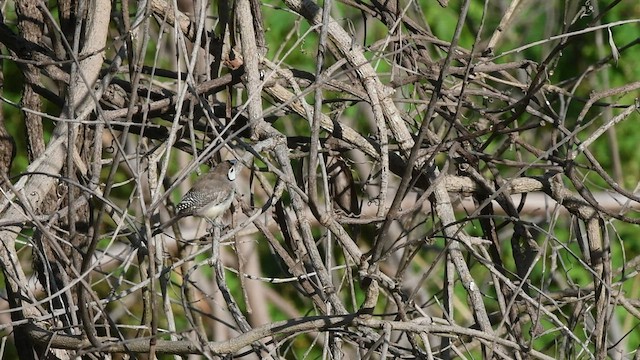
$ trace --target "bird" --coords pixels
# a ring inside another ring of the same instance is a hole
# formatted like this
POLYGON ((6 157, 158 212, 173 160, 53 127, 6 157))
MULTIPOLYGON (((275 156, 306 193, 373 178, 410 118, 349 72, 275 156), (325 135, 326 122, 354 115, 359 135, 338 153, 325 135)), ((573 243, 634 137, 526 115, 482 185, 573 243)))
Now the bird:
POLYGON ((226 212, 229 208, 236 192, 235 185, 235 180, 237 176, 236 160, 227 160, 219 164, 213 168, 206 174, 198 178, 190 190, 184 195, 175 208, 177 214, 160 228, 163 229, 171 225, 182 218, 189 216, 197 216, 205 219, 214 226, 219 226, 218 218, 226 212))

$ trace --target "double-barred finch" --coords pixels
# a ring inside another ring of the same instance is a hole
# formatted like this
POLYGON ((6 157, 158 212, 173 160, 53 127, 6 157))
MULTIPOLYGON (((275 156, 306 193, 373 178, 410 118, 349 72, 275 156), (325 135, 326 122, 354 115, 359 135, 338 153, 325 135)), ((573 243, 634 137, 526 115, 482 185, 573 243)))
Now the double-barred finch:
POLYGON ((199 216, 207 219, 213 221, 225 212, 230 206, 235 193, 234 181, 236 178, 235 160, 230 160, 221 163, 204 175, 197 179, 192 188, 185 194, 180 202, 176 207, 178 217, 191 216, 199 216))
POLYGON ((183 197, 176 207, 176 216, 161 227, 163 229, 171 225, 181 218, 188 216, 196 216, 204 218, 213 224, 216 224, 215 220, 222 215, 229 209, 235 194, 235 186, 234 182, 237 175, 236 164, 236 160, 229 160, 221 163, 204 175, 197 179, 193 186, 183 197))

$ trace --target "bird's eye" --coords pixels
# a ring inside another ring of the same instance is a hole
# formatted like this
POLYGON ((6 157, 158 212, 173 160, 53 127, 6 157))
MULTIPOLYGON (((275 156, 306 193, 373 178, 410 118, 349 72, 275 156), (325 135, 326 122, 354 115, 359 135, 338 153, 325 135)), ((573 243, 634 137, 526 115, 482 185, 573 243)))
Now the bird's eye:
POLYGON ((236 171, 235 167, 231 167, 228 172, 228 179, 232 181, 235 180, 236 176, 236 171))

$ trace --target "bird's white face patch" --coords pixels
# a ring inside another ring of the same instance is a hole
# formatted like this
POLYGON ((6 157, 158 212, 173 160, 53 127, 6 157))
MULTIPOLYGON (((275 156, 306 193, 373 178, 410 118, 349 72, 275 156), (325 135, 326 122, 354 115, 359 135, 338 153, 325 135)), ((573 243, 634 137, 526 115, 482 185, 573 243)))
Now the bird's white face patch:
POLYGON ((232 166, 229 170, 227 175, 229 180, 232 181, 234 181, 236 178, 236 171, 235 166, 232 166))

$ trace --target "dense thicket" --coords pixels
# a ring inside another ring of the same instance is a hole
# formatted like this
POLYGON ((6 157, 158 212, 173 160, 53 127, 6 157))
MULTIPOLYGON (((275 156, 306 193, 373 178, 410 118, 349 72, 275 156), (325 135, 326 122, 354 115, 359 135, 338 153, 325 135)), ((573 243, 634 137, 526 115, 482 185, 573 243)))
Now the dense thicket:
POLYGON ((262 1, 56 1, 13 0, 3 3, 0 26, 3 107, 0 113, 0 266, 5 286, 0 302, 3 358, 128 358, 198 354, 203 357, 292 358, 518 358, 562 359, 639 357, 640 290, 637 285, 640 157, 637 151, 640 8, 634 2, 508 1, 262 1), (175 204, 206 168, 226 159, 238 159, 241 170, 233 205, 220 226, 210 227, 202 218, 188 217, 164 228, 175 213, 175 204))

